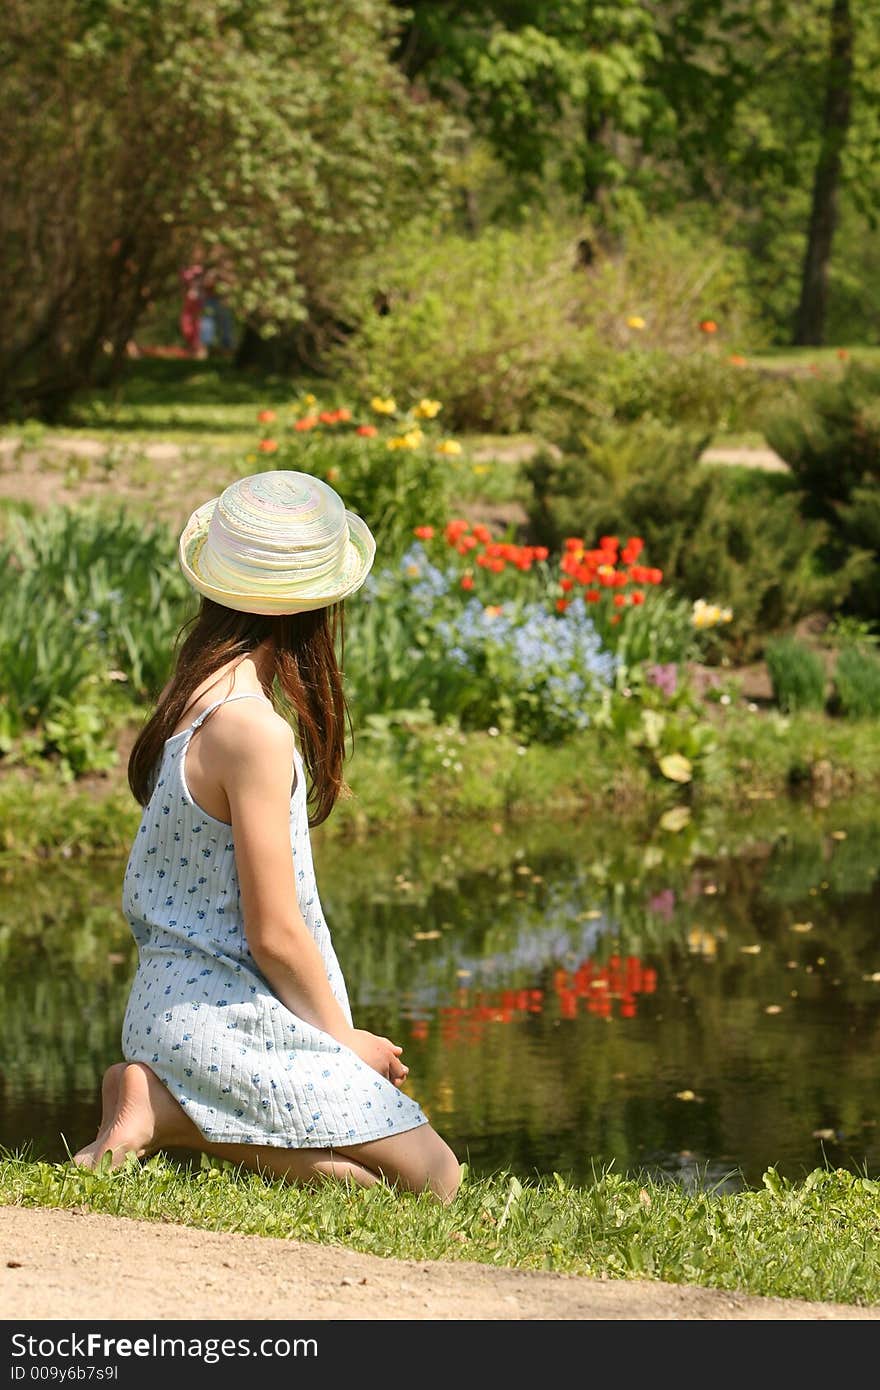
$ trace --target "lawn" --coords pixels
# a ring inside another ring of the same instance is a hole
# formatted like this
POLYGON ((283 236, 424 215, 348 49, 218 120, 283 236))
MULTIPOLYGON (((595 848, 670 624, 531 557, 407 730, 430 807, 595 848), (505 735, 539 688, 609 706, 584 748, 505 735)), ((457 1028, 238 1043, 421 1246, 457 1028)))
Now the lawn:
POLYGON ((572 1186, 559 1173, 524 1183, 507 1174, 465 1181, 457 1199, 447 1208, 426 1197, 399 1196, 383 1185, 356 1191, 332 1183, 310 1190, 281 1185, 206 1158, 200 1171, 183 1170, 161 1155, 140 1166, 133 1159, 118 1172, 89 1173, 69 1165, 53 1165, 12 1157, 0 1162, 0 1204, 77 1209, 214 1230, 338 1244, 371 1254, 414 1260, 466 1260, 523 1269, 547 1269, 596 1277, 660 1279, 765 1295, 866 1304, 880 1302, 880 1183, 841 1171, 816 1170, 799 1183, 791 1184, 769 1169, 762 1190, 719 1194, 686 1191, 676 1185, 606 1173, 587 1186, 572 1186))

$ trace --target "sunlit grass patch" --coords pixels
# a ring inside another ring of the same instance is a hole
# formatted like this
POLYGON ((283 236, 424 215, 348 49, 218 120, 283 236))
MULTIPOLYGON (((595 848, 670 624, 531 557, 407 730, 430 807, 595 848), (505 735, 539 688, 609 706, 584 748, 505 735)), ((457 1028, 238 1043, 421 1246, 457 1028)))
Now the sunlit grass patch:
POLYGON ((506 1173, 484 1180, 465 1179, 458 1198, 447 1208, 426 1197, 398 1195, 385 1186, 356 1191, 331 1182, 318 1188, 297 1189, 205 1159, 199 1171, 185 1171, 160 1155, 140 1166, 133 1162, 116 1172, 87 1173, 70 1165, 52 1165, 10 1157, 0 1163, 0 1202, 28 1207, 79 1208, 137 1219, 181 1224, 206 1229, 344 1245, 364 1253, 416 1260, 466 1260, 522 1269, 549 1269, 590 1276, 660 1279, 767 1295, 867 1304, 880 1301, 880 1183, 845 1172, 816 1170, 799 1183, 788 1182, 770 1169, 760 1190, 718 1195, 606 1172, 589 1185, 575 1187, 559 1174, 524 1182, 506 1173))

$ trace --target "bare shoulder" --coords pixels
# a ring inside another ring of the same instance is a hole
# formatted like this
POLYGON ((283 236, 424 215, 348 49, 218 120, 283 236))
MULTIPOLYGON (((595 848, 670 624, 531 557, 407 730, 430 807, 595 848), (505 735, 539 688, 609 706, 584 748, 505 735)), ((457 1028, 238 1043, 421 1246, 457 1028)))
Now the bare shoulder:
POLYGON ((276 768, 288 773, 294 757, 294 734, 290 724, 265 700, 236 700, 219 707, 204 724, 203 731, 208 751, 219 760, 226 769, 271 771, 276 768))

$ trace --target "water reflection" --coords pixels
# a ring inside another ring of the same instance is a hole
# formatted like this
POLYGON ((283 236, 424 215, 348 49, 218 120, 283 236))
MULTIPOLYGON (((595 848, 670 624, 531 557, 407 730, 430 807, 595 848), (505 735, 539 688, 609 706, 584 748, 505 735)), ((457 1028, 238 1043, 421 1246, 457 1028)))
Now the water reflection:
MULTIPOLYGON (((657 839, 634 827, 542 825, 531 829, 472 828, 438 842, 420 835, 355 845, 317 839, 319 883, 360 1024, 396 1034, 405 1044, 415 1092, 439 1127, 479 1171, 508 1164, 521 1173, 556 1170, 584 1177, 598 1164, 661 1169, 688 1183, 724 1182, 739 1169, 753 1183, 770 1162, 795 1175, 828 1158, 834 1165, 880 1167, 874 1058, 880 1027, 880 853, 870 807, 839 813, 773 806, 739 824, 706 824, 657 839)), ((56 1157, 81 1142, 95 1122, 95 1089, 104 1066, 114 1058, 135 954, 118 906, 121 865, 77 867, 7 871, 0 892, 2 1142, 56 1157)))

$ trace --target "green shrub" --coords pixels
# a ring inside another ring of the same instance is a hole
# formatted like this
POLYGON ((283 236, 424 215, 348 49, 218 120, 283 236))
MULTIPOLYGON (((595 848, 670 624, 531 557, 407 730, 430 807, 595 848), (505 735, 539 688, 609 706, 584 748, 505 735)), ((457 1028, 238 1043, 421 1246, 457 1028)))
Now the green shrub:
POLYGON ((705 344, 680 355, 663 350, 631 346, 621 349, 602 345, 560 365, 547 390, 547 406, 536 415, 535 427, 542 436, 569 451, 595 446, 611 431, 609 442, 621 446, 617 428, 638 421, 691 431, 702 449, 717 432, 751 429, 766 397, 767 382, 755 372, 733 365, 705 344))
POLYGON ((855 645, 849 645, 840 650, 835 675, 835 686, 840 709, 848 717, 863 718, 880 716, 880 657, 874 652, 855 645))
POLYGON ((847 564, 857 569, 847 606, 862 617, 880 617, 880 369, 853 363, 846 372, 835 378, 801 384, 793 407, 770 420, 766 429, 768 443, 787 461, 802 495, 802 511, 806 517, 823 519, 830 530, 826 558, 829 569, 847 564))
POLYGON ((687 598, 713 600, 733 608, 734 619, 723 631, 724 644, 738 658, 747 659, 761 650, 767 635, 790 626, 808 612, 837 604, 852 584, 852 563, 829 575, 822 571, 821 558, 829 530, 823 522, 802 520, 797 495, 786 477, 751 471, 745 480, 697 463, 702 438, 649 420, 603 431, 600 439, 576 454, 552 455, 546 451, 525 465, 524 473, 532 493, 528 508, 531 535, 554 548, 568 535, 624 534, 642 537, 651 556, 663 556, 665 579, 687 598))
POLYGON ((766 659, 777 705, 786 713, 807 709, 818 709, 824 706, 826 681, 824 667, 818 655, 802 642, 792 637, 784 637, 769 643, 766 650, 766 659))
MULTIPOLYGON (((3 571, 0 588, 4 608, 21 584, 34 603, 33 616, 21 618, 24 641, 45 657, 46 670, 63 672, 72 658, 44 656, 45 645, 56 642, 60 652, 66 639, 74 653, 84 646, 91 652, 87 669, 121 668, 137 695, 155 694, 167 678, 172 643, 181 625, 193 610, 196 601, 177 564, 173 537, 164 526, 149 527, 120 510, 114 514, 90 507, 53 509, 30 518, 11 517, 0 552, 3 571)), ((75 688, 70 677, 59 682, 56 694, 70 699, 75 688)))
MULTIPOLYGON (((699 353, 704 361, 713 354, 697 328, 709 305, 734 335, 747 317, 738 296, 731 254, 717 242, 696 246, 665 225, 629 231, 625 254, 601 257, 587 270, 578 264, 577 248, 585 226, 546 218, 512 230, 489 226, 476 237, 437 231, 435 224, 414 228, 356 271, 350 313, 357 329, 338 350, 336 362, 362 395, 396 389, 414 396, 431 394, 445 401, 447 423, 454 429, 509 431, 532 427, 536 410, 550 405, 565 410, 565 391, 596 397, 597 385, 624 348, 662 349, 677 355, 699 353), (377 289, 387 313, 376 312, 377 289), (637 317, 645 328, 633 329, 627 322, 637 317)), ((645 368, 653 383, 635 390, 687 401, 694 382, 676 381, 676 370, 664 384, 661 355, 650 365, 645 368)), ((633 375, 641 374, 641 352, 631 352, 633 375)), ((699 386, 700 401, 711 404, 712 391, 699 386)), ((734 369, 717 372, 733 387, 734 369)))

